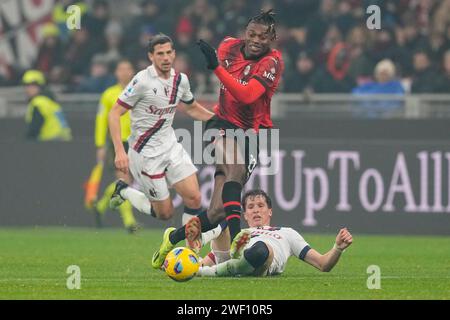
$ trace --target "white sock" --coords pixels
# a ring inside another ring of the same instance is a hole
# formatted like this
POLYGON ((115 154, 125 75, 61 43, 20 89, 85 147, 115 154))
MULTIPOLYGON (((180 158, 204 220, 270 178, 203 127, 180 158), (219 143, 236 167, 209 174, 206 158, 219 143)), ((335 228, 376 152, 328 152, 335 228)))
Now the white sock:
POLYGON ((216 263, 217 264, 219 264, 223 262, 227 261, 231 259, 230 252, 229 250, 225 251, 220 251, 212 249, 213 254, 215 255, 216 263))
POLYGON ((143 213, 147 214, 151 214, 151 204, 147 197, 146 198, 145 194, 137 190, 130 187, 128 187, 122 190, 121 190, 120 194, 124 199, 129 200, 132 205, 138 210, 143 213))
POLYGON ((216 266, 208 267, 210 266, 202 266, 204 267, 200 267, 198 272, 197 275, 200 276, 212 277, 217 276, 216 271, 216 266))
POLYGON ((183 213, 182 216, 182 224, 183 226, 192 218, 196 216, 196 215, 189 214, 187 213, 183 213))
POLYGON ((220 224, 215 228, 210 230, 204 233, 202 233, 202 244, 204 245, 215 239, 221 234, 222 230, 222 226, 220 224))

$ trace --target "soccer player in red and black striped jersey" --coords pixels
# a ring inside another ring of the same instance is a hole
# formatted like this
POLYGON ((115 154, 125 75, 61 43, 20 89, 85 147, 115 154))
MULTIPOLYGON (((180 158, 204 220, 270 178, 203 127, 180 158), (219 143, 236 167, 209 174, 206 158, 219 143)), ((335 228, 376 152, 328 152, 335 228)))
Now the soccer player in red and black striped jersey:
MULTIPOLYGON (((207 43, 202 40, 197 42, 207 62, 207 68, 213 71, 221 82, 219 101, 214 110, 215 116, 206 123, 206 129, 218 129, 222 136, 215 138, 214 145, 216 156, 216 164, 215 183, 211 203, 206 215, 202 214, 190 220, 185 229, 181 228, 169 235, 171 244, 181 241, 186 237, 190 246, 200 237, 199 232, 210 230, 226 218, 230 230, 231 240, 240 232, 241 207, 240 203, 242 189, 257 164, 258 154, 258 145, 254 154, 250 151, 247 139, 243 147, 235 138, 227 138, 226 133, 227 129, 236 130, 241 129, 245 130, 252 129, 257 133, 261 128, 272 128, 270 109, 271 99, 277 88, 284 68, 282 57, 279 51, 270 47, 276 39, 274 13, 271 9, 249 19, 246 27, 244 40, 228 37, 223 40, 217 51, 207 43), (231 159, 240 156, 235 154, 236 150, 245 153, 245 163, 227 162, 226 158, 227 152, 233 152, 231 159), (223 161, 219 161, 217 156, 219 148, 223 153, 223 161)), ((160 248, 160 252, 165 251, 166 240, 160 248)))
MULTIPOLYGON (((212 70, 221 82, 219 102, 215 108, 215 116, 207 122, 206 128, 227 129, 254 129, 256 133, 262 128, 272 128, 273 124, 270 115, 271 99, 278 86, 284 66, 281 54, 278 50, 270 48, 276 37, 274 14, 272 10, 268 10, 250 19, 247 25, 244 39, 224 38, 217 51, 201 39, 198 44, 207 61, 207 67, 212 70)), ((226 217, 232 240, 240 230, 240 224, 241 208, 240 203, 242 189, 255 167, 259 154, 251 154, 250 149, 245 145, 245 164, 238 164, 232 163, 216 164, 216 184, 208 215, 209 221, 216 223, 226 217)), ((225 145, 235 144, 231 150, 239 150, 235 139, 227 139, 226 134, 223 138, 225 145)), ((230 148, 225 147, 225 154, 229 152, 230 148)), ((216 141, 216 145, 221 142, 216 141)))

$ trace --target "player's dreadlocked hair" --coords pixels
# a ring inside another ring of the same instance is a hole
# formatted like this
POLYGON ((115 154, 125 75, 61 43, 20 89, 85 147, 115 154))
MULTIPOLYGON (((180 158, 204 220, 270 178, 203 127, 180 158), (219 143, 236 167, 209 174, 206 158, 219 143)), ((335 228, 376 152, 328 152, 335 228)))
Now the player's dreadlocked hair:
POLYGON ((266 32, 272 35, 272 40, 275 40, 277 36, 276 34, 275 25, 275 13, 272 8, 266 11, 262 10, 261 10, 260 14, 257 15, 249 19, 247 26, 251 23, 255 23, 262 24, 268 26, 268 31, 266 32))

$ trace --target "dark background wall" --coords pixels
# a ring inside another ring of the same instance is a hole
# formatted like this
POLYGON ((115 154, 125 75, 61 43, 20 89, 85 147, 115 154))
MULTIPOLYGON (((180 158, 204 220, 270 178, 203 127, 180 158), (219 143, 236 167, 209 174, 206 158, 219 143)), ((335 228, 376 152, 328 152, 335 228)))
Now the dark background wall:
MULTIPOLYGON (((276 125, 280 130, 280 152, 277 157, 281 165, 277 175, 263 176, 258 169, 246 187, 264 187, 274 200, 274 224, 291 226, 304 231, 334 232, 339 226, 348 226, 355 232, 409 234, 450 234, 450 206, 449 202, 450 150, 448 140, 448 122, 443 120, 316 120, 306 119, 277 121, 276 125)), ((71 143, 42 143, 28 142, 23 139, 25 128, 22 119, 0 119, 0 165, 2 176, 0 187, 0 226, 44 225, 75 226, 92 226, 94 219, 83 207, 83 186, 95 162, 95 149, 93 145, 93 131, 94 115, 70 114, 69 119, 75 138, 71 143)), ((201 183, 204 206, 208 205, 212 183, 213 167, 199 166, 199 179, 201 183)), ((160 227, 179 223, 181 211, 180 199, 176 197, 174 202, 178 205, 176 218, 169 222, 160 222, 137 213, 138 220, 147 227, 160 227)), ((105 224, 118 227, 121 223, 118 213, 108 213, 105 224)), ((181 117, 175 122, 175 127, 192 128, 192 122, 181 117)), ((103 185, 113 180, 112 174, 108 172, 103 180, 103 185)))

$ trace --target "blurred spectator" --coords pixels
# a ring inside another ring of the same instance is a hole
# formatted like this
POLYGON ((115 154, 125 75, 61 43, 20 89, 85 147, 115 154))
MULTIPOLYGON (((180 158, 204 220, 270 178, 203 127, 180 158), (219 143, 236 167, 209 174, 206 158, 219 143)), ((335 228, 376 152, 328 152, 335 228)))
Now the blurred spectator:
POLYGON ((185 73, 189 77, 192 75, 191 71, 188 58, 186 54, 182 53, 180 53, 176 55, 176 58, 174 62, 173 68, 179 72, 185 73))
MULTIPOLYGON (((225 3, 224 8, 225 15, 224 13, 223 19, 218 26, 218 32, 221 37, 229 36, 233 36, 237 34, 240 30, 244 29, 247 23, 250 16, 255 14, 251 11, 249 1, 241 0, 233 0, 225 3)), ((251 2, 256 2, 255 0, 251 2)))
POLYGON ((368 51, 372 60, 376 62, 386 58, 397 62, 397 48, 395 40, 395 34, 394 30, 381 29, 379 30, 373 31, 375 35, 372 45, 368 51))
POLYGON ((430 34, 427 50, 430 54, 430 56, 431 60, 435 61, 439 61, 443 56, 447 49, 450 49, 448 42, 445 41, 445 35, 442 33, 438 32, 434 32, 430 34))
MULTIPOLYGON (((176 28, 176 35, 174 41, 176 51, 185 53, 190 63, 194 62, 193 69, 200 70, 203 66, 203 61, 198 53, 198 50, 195 44, 195 33, 194 27, 187 15, 185 12, 178 21, 176 28), (196 57, 198 58, 195 61, 191 61, 196 57)), ((207 40, 205 41, 210 41, 211 39, 207 40)))
POLYGON ((125 52, 125 56, 136 66, 137 70, 141 70, 146 68, 149 64, 148 53, 148 44, 150 39, 157 33, 151 24, 147 25, 144 25, 140 31, 139 34, 138 42, 130 44, 127 48, 125 52))
MULTIPOLYGON (((304 28, 312 12, 317 12, 321 1, 313 0, 304 0, 300 1, 296 0, 277 0, 275 9, 279 18, 278 20, 282 21, 287 27, 291 29, 300 28, 304 28)), ((253 12, 250 12, 251 15, 253 12)))
POLYGON ((286 79, 284 82, 284 88, 286 92, 295 93, 301 93, 307 90, 311 90, 311 81, 314 71, 314 62, 312 58, 307 51, 304 51, 299 54, 297 59, 295 63, 295 69, 292 73, 287 73, 286 79))
POLYGON ((441 0, 437 3, 437 7, 435 11, 434 10, 434 15, 432 19, 433 26, 433 30, 436 32, 440 33, 445 34, 446 30, 446 29, 450 28, 450 0, 441 0))
POLYGON ((312 88, 315 93, 349 93, 355 85, 354 79, 349 75, 350 61, 350 52, 348 47, 344 43, 340 42, 333 47, 328 56, 326 66, 322 67, 316 71, 312 78, 311 84, 312 88))
POLYGON ((123 32, 121 24, 119 22, 112 20, 108 24, 105 30, 106 46, 105 50, 101 53, 104 60, 108 62, 109 65, 113 65, 117 63, 121 59, 123 55, 123 32))
POLYGON ((329 55, 331 51, 336 45, 337 43, 342 42, 343 37, 341 32, 338 27, 334 24, 331 24, 328 29, 322 41, 319 51, 318 56, 319 62, 322 62, 327 61, 329 55))
POLYGON ((94 93, 100 93, 102 92, 115 83, 115 79, 113 75, 109 71, 109 66, 106 60, 100 55, 96 55, 93 60, 90 69, 90 75, 87 77, 82 79, 79 84, 75 91, 79 92, 94 93))
POLYGON ((404 94, 405 92, 401 82, 396 79, 396 69, 394 64, 390 59, 386 59, 379 62, 376 66, 374 71, 374 75, 375 81, 364 84, 357 87, 353 89, 353 93, 362 94, 404 94))
POLYGON ((152 29, 154 35, 160 32, 168 34, 173 34, 173 30, 171 26, 173 25, 173 14, 169 13, 165 13, 166 5, 167 1, 161 0, 144 0, 140 2, 140 13, 138 16, 134 16, 129 19, 130 23, 127 23, 125 27, 125 33, 127 36, 125 46, 134 45, 141 40, 139 39, 143 29, 152 29))
MULTIPOLYGON (((404 95, 405 91, 400 81, 396 77, 396 69, 394 63, 390 60, 386 59, 379 62, 375 67, 374 76, 375 80, 359 86, 353 89, 352 93, 356 95, 390 94, 404 95)), ((357 110, 356 114, 370 117, 374 117, 392 115, 392 113, 400 110, 402 106, 402 101, 395 101, 380 99, 363 100, 365 101, 359 105, 359 110, 357 110)))
MULTIPOLYGON (((418 73, 428 72, 418 70, 414 52, 427 51, 430 69, 443 75, 443 55, 450 47, 450 0, 402 0, 396 1, 374 0, 230 0, 226 1, 216 0, 134 0, 138 5, 118 1, 112 2, 105 0, 57 0, 53 12, 53 21, 59 28, 59 44, 54 44, 47 32, 39 51, 35 66, 47 74, 51 83, 55 82, 77 87, 81 80, 89 74, 92 57, 100 52, 108 63, 113 63, 124 57, 130 59, 141 69, 148 66, 147 45, 149 37, 161 32, 166 33, 174 39, 177 53, 185 55, 194 84, 200 92, 215 91, 215 83, 210 81, 210 74, 205 68, 195 42, 200 37, 216 47, 225 36, 241 36, 248 19, 258 13, 262 7, 275 7, 276 14, 278 39, 275 46, 283 52, 283 57, 287 67, 284 82, 286 91, 294 92, 303 86, 304 79, 296 66, 299 54, 306 51, 313 62, 311 83, 315 83, 317 92, 350 92, 354 81, 361 85, 370 79, 375 65, 382 60, 391 59, 397 68, 397 75, 405 80, 413 79, 421 92, 434 92, 442 89, 437 80, 427 83, 418 79, 418 73), (344 40, 350 66, 344 70, 345 77, 340 79, 341 72, 330 66, 331 50, 344 40), (66 23, 68 15, 67 8, 74 4, 79 6, 82 14, 82 26, 86 31, 67 30, 66 23), (381 6, 381 30, 368 30, 366 24, 367 15, 364 9, 373 4, 381 6), (59 63, 55 53, 62 43, 65 63, 59 63), (296 89, 291 85, 296 82, 300 83, 296 89)), ((17 84, 23 71, 12 65, 7 65, 0 57, 0 73, 3 78, 2 83, 17 84)))
POLYGON ((441 76, 438 82, 439 86, 436 92, 449 94, 450 92, 450 50, 449 50, 447 51, 446 51, 443 57, 443 71, 441 76))
POLYGON ((439 79, 436 77, 436 73, 431 63, 429 55, 426 51, 416 51, 413 56, 413 65, 414 69, 413 78, 411 89, 411 93, 433 93, 437 91, 439 79))
POLYGON ((26 135, 27 139, 39 141, 50 141, 59 140, 68 141, 72 139, 71 130, 66 121, 60 105, 55 100, 52 94, 46 86, 46 80, 44 74, 37 70, 28 70, 23 76, 22 83, 25 87, 25 91, 29 101, 25 119, 27 126, 27 130, 26 135))
POLYGON ((69 42, 67 46, 64 51, 65 53, 64 59, 66 63, 66 67, 76 82, 79 81, 81 76, 88 74, 90 65, 91 58, 93 57, 96 52, 97 48, 96 44, 90 40, 89 33, 86 28, 82 28, 77 30, 73 33, 69 42))
POLYGON ((370 44, 370 39, 369 39, 365 28, 358 26, 356 26, 349 31, 347 42, 349 47, 350 52, 351 62, 349 70, 349 75, 355 79, 359 83, 363 82, 371 75, 373 68, 373 64, 367 53, 367 48, 370 44))
POLYGON ((343 0, 338 3, 338 14, 335 22, 340 31, 345 35, 349 32, 350 29, 354 27, 357 21, 356 20, 353 15, 351 10, 352 10, 351 6, 350 1, 343 0))
POLYGON ((308 35, 307 42, 309 47, 313 49, 319 45, 322 39, 324 39, 325 35, 329 29, 330 25, 334 22, 334 18, 336 11, 336 0, 322 0, 320 3, 320 7, 318 12, 316 12, 309 16, 308 22, 306 23, 306 27, 308 31, 308 35))
POLYGON ((289 42, 285 44, 286 49, 285 53, 287 53, 291 56, 296 57, 297 54, 298 56, 298 52, 303 51, 308 49, 307 42, 307 29, 305 28, 294 28, 289 30, 290 41, 289 42))
POLYGON ((189 12, 191 21, 196 30, 202 26, 207 26, 213 29, 218 16, 217 11, 217 7, 213 6, 214 5, 209 4, 207 0, 194 0, 194 3, 189 8, 189 12))
POLYGON ((39 46, 38 53, 36 60, 34 63, 34 68, 39 70, 43 72, 47 77, 50 77, 51 82, 59 78, 50 75, 58 71, 55 70, 61 70, 61 66, 63 63, 63 47, 61 41, 59 37, 59 30, 57 26, 53 23, 48 23, 42 28, 43 38, 41 45, 39 46))
POLYGON ((109 6, 107 1, 103 0, 94 0, 92 11, 87 13, 83 18, 83 22, 84 26, 87 30, 90 35, 90 41, 94 43, 98 46, 98 50, 103 50, 106 44, 105 35, 105 30, 108 23, 110 17, 109 10, 109 6))

